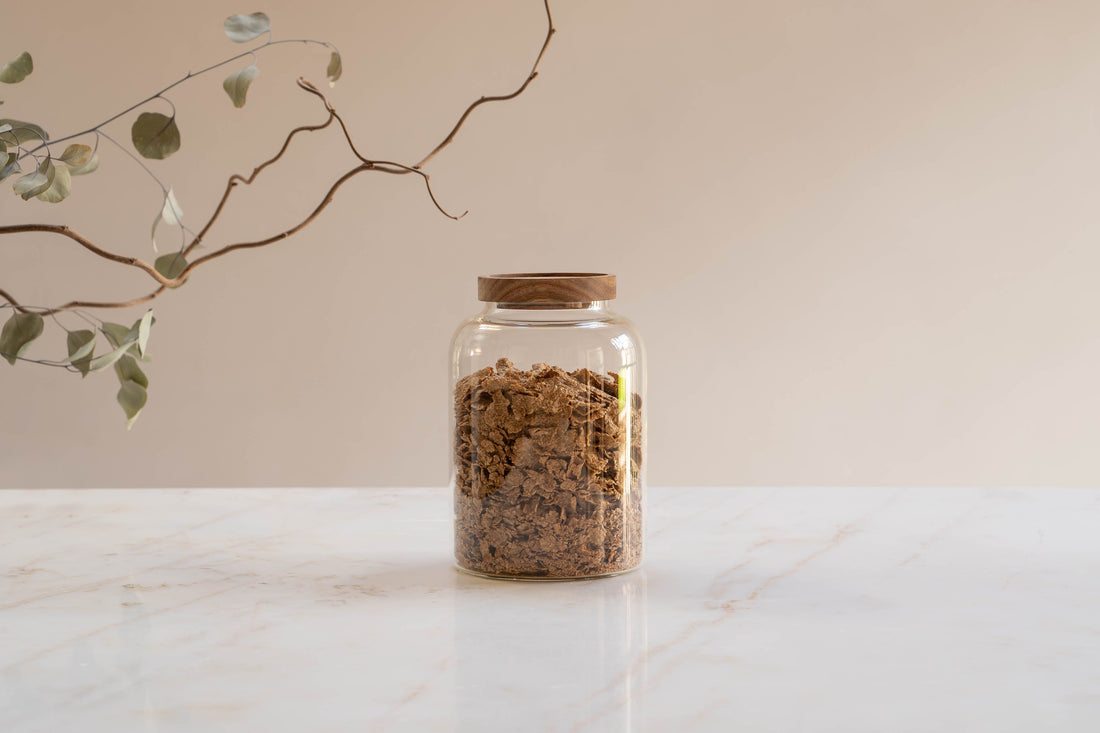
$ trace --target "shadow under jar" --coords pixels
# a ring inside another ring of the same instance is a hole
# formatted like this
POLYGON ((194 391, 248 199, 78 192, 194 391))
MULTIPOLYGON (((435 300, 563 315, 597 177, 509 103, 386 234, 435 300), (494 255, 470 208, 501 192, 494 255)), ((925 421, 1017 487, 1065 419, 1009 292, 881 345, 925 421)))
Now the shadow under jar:
POLYGON ((453 484, 455 508, 455 556, 459 569, 486 576, 521 579, 576 579, 612 575, 636 568, 642 560, 644 527, 645 383, 642 344, 632 324, 607 308, 616 293, 615 276, 595 273, 519 273, 478 278, 478 298, 486 304, 483 311, 460 326, 452 342, 453 434, 453 484))

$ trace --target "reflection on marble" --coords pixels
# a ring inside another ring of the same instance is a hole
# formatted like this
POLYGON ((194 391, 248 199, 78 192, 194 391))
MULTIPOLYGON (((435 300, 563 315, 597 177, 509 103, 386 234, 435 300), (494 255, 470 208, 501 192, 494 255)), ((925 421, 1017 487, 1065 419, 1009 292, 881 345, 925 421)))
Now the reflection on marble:
POLYGON ((652 489, 647 560, 638 572, 594 582, 536 583, 490 581, 458 573, 451 566, 449 493, 443 490, 0 491, 0 731, 825 731, 1094 731, 1100 722, 1100 490, 652 489))

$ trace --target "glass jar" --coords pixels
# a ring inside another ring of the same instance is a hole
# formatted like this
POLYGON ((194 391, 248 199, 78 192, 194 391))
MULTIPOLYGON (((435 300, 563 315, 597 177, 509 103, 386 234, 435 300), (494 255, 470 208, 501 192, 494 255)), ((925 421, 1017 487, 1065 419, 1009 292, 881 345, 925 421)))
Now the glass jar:
POLYGON ((486 304, 482 312, 459 327, 452 342, 453 438, 452 482, 455 506, 455 556, 459 569, 486 576, 525 579, 572 579, 611 575, 634 569, 641 563, 644 531, 645 381, 642 342, 631 323, 607 308, 617 291, 614 275, 587 273, 524 273, 478 277, 478 298, 486 304))

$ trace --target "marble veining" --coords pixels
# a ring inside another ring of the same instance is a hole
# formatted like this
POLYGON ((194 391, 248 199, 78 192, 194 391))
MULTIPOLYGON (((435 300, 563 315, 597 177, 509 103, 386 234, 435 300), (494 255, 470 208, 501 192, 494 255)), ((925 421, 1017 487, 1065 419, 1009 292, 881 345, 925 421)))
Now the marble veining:
POLYGON ((282 490, 0 491, 0 732, 23 731, 845 731, 1096 731, 1100 725, 1100 490, 658 488, 650 491, 647 556, 642 570, 598 581, 526 584, 487 580, 455 572, 451 559, 450 495, 443 489, 282 490))

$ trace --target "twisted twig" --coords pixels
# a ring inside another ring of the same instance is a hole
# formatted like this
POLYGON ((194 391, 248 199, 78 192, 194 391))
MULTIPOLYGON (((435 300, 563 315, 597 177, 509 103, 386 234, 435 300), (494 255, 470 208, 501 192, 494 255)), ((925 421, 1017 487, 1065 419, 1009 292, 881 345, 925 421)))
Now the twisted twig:
POLYGON ((472 112, 480 105, 491 102, 506 101, 519 96, 538 75, 538 70, 552 37, 556 31, 554 25, 548 0, 544 0, 548 29, 544 42, 528 76, 518 88, 510 94, 499 96, 483 96, 468 106, 445 139, 426 156, 413 167, 419 169, 425 165, 454 140, 458 132, 472 112))

